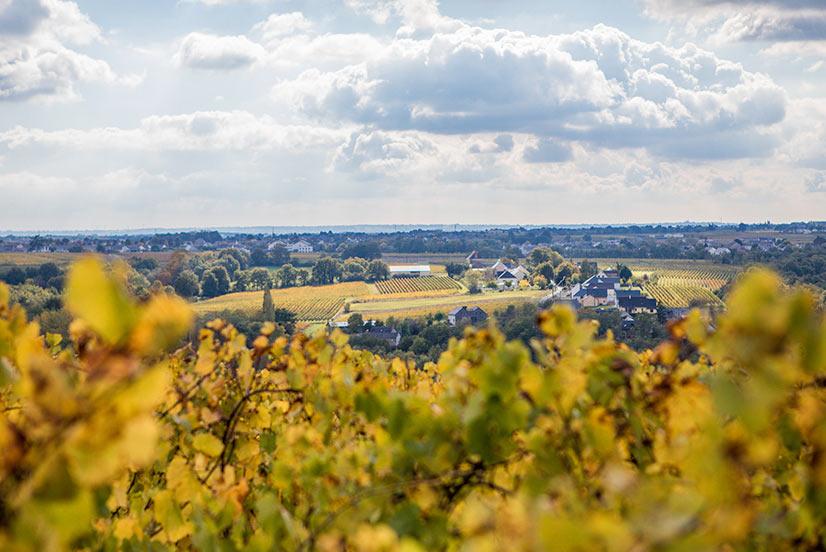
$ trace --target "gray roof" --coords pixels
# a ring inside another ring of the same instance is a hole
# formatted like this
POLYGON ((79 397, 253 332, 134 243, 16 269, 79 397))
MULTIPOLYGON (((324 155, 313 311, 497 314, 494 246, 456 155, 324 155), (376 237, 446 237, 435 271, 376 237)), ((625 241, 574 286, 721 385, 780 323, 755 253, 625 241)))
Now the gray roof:
POLYGON ((657 303, 655 299, 642 296, 635 296, 633 297, 622 297, 618 298, 618 303, 620 307, 628 309, 639 308, 657 309, 657 303))

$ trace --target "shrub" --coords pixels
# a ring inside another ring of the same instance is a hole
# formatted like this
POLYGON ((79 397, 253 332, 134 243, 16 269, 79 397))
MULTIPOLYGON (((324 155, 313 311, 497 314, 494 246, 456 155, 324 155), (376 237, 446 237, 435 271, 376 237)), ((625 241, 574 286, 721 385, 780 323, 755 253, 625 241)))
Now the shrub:
POLYGON ((344 334, 273 338, 274 324, 265 324, 249 348, 235 328, 217 319, 201 330, 197 347, 168 352, 187 331, 191 315, 183 300, 159 294, 137 306, 96 261, 87 260, 71 268, 65 303, 74 316, 71 347, 39 337, 19 306, 9 306, 7 288, 0 285, 0 482, 0 543, 4 549, 396 549, 531 549, 586 550, 598 549, 767 550, 818 549, 826 537, 826 322, 810 292, 785 289, 773 274, 755 271, 736 286, 714 332, 697 312, 671 327, 670 336, 654 350, 638 354, 608 335, 598 339, 595 325, 562 306, 541 313, 533 351, 491 329, 469 330, 437 361, 417 370, 411 363, 351 349, 344 334))

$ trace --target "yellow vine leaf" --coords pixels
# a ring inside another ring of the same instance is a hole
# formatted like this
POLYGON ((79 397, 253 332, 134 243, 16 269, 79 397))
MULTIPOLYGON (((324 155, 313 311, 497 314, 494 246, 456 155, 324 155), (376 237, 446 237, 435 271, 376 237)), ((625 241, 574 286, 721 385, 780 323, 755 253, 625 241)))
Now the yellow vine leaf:
POLYGON ((88 257, 75 263, 69 270, 66 288, 65 302, 68 309, 77 317, 82 319, 99 335, 111 344, 117 344, 123 341, 134 325, 137 317, 136 309, 126 292, 116 279, 106 274, 102 263, 96 257, 88 257))

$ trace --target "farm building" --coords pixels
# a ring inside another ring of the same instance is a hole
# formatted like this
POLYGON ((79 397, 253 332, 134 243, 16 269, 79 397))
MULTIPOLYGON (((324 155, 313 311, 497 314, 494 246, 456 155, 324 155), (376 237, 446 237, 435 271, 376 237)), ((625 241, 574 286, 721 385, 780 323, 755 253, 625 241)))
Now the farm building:
POLYGON ((651 298, 642 296, 635 297, 622 297, 617 300, 619 309, 629 314, 638 314, 640 313, 657 314, 657 301, 651 298))
POLYGON ((392 278, 404 278, 430 276, 432 273, 430 265, 389 265, 389 271, 392 278))
POLYGON ((385 326, 377 326, 373 325, 357 336, 365 336, 385 341, 389 345, 394 347, 399 345, 401 338, 401 334, 396 329, 385 326))
POLYGON ((477 251, 473 251, 466 259, 467 264, 474 269, 479 269, 486 268, 486 264, 485 261, 481 260, 479 256, 477 251))
POLYGON ((573 298, 579 300, 583 306, 588 307, 602 306, 616 303, 617 296, 614 289, 608 289, 599 287, 587 288, 583 286, 578 288, 572 295, 573 298))
POLYGON ((473 324, 475 325, 484 322, 488 317, 487 313, 479 307, 472 307, 462 306, 451 310, 448 314, 448 322, 454 326, 466 323, 473 324))

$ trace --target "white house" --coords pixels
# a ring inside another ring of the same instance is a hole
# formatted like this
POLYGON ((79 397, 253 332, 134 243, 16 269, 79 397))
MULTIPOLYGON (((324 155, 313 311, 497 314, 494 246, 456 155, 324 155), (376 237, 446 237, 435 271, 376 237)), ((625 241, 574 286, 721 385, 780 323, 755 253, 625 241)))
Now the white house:
POLYGON ((286 248, 289 252, 298 253, 309 253, 313 252, 313 246, 309 243, 303 240, 287 245, 286 248))
POLYGON ((499 289, 513 289, 517 288, 520 280, 520 278, 508 270, 504 270, 504 271, 497 273, 495 279, 496 284, 499 289))

